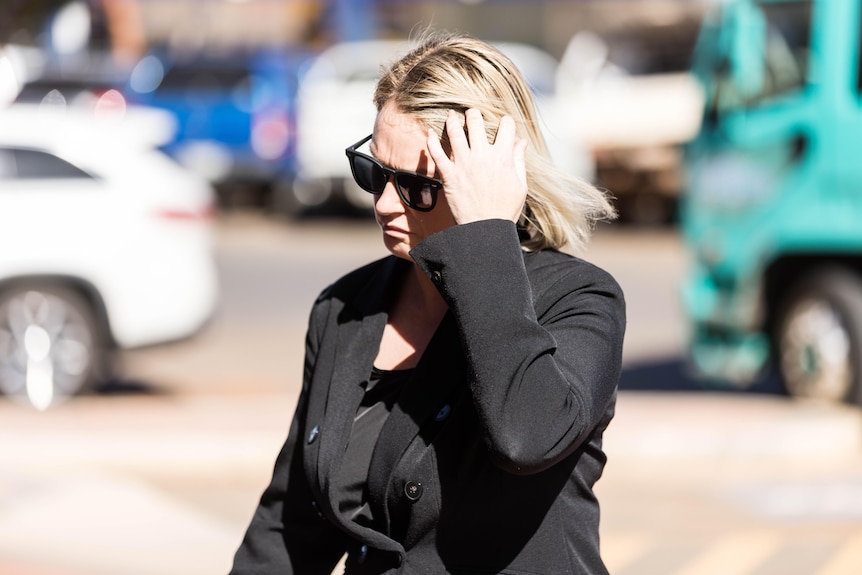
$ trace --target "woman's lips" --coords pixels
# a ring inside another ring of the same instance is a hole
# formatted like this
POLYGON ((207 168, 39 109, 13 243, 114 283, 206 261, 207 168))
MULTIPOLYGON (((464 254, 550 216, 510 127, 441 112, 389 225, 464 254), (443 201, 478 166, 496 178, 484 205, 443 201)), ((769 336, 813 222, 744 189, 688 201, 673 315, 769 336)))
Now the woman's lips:
POLYGON ((391 224, 381 223, 381 228, 384 234, 398 235, 406 235, 410 232, 402 228, 391 224))

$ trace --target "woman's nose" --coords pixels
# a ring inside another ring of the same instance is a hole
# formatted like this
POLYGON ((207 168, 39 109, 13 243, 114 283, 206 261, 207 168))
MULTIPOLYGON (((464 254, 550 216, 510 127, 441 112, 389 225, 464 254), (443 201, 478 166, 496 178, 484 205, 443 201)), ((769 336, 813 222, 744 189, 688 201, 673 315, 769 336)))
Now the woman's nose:
POLYGON ((398 195, 393 177, 390 176, 383 191, 379 194, 375 195, 375 200, 374 204, 376 212, 383 214, 399 213, 405 209, 398 195))

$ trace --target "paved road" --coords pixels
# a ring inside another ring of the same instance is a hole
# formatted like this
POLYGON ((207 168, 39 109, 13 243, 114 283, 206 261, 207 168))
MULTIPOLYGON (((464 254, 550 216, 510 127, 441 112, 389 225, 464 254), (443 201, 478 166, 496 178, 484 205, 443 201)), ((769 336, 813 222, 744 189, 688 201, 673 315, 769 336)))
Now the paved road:
MULTIPOLYGON (((358 221, 288 225, 238 215, 221 223, 218 235, 218 256, 224 290, 223 305, 210 328, 197 339, 177 346, 135 352, 125 359, 125 378, 103 394, 76 399, 46 413, 37 413, 0 401, 0 575, 193 575, 225 572, 271 467, 295 401, 306 310, 319 289, 347 270, 383 253, 375 229, 358 221)), ((802 403, 769 393, 737 393, 699 389, 686 374, 680 359, 685 331, 675 293, 685 261, 674 233, 600 230, 587 256, 616 275, 627 294, 630 321, 625 352, 625 368, 617 415, 605 438, 610 462, 597 490, 603 505, 603 552, 614 575, 858 575, 862 570, 862 416, 853 409, 802 403)))

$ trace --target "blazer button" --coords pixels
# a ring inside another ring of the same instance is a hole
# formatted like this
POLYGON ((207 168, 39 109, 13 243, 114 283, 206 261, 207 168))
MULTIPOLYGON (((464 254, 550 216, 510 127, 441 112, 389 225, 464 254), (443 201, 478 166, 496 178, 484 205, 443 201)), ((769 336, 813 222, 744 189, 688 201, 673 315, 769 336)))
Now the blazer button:
POLYGON ((410 500, 415 502, 420 499, 423 493, 423 487, 421 482, 415 481, 408 481, 405 485, 404 490, 406 497, 410 500))
POLYGON ((445 420, 449 415, 451 411, 451 407, 449 404, 445 404, 438 412, 435 417, 435 420, 439 422, 445 420))
POLYGON ((311 430, 308 437, 307 442, 309 444, 313 443, 316 439, 319 433, 319 425, 315 425, 311 430))
POLYGON ((435 270, 431 274, 431 279, 434 284, 439 285, 442 283, 443 279, 442 280, 442 275, 440 271, 435 270))
POLYGON ((316 500, 312 500, 311 504, 318 517, 323 520, 325 520, 325 517, 323 513, 322 513, 316 500))

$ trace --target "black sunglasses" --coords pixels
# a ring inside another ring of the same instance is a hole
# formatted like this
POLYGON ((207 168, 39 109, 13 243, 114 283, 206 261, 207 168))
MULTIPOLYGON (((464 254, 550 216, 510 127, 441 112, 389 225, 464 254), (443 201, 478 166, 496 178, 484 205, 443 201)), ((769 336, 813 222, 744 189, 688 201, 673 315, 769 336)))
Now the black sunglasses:
POLYGON ((374 158, 356 150, 372 138, 372 134, 344 150, 348 158, 353 176, 357 184, 366 191, 373 194, 379 194, 383 192, 390 177, 394 178, 395 186, 400 199, 406 206, 418 211, 428 212, 435 208, 438 192, 443 186, 442 181, 409 171, 393 169, 383 164, 374 158))

